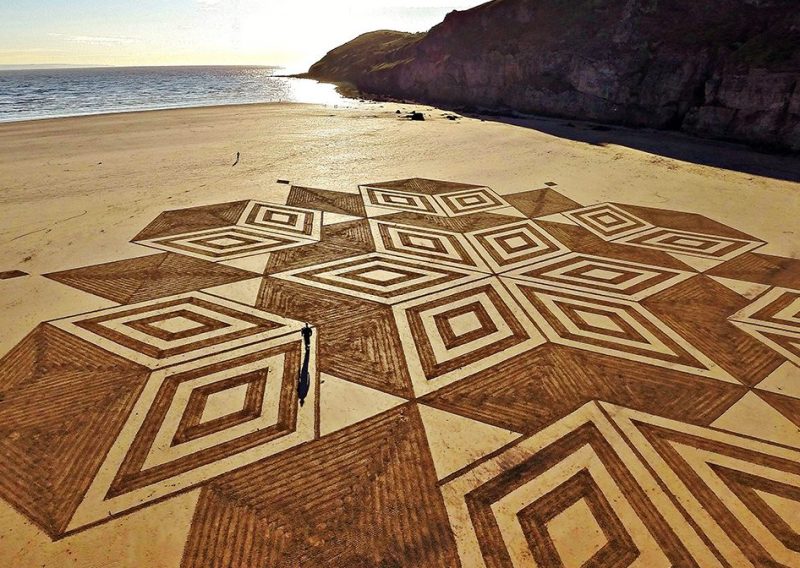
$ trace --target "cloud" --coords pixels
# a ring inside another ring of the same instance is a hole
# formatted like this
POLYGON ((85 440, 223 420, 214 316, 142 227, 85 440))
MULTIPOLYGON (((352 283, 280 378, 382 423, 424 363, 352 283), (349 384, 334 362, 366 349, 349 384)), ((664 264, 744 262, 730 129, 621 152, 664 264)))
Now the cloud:
POLYGON ((134 37, 120 36, 101 36, 79 35, 75 35, 56 33, 48 33, 49 36, 63 39, 70 42, 83 44, 96 45, 118 45, 135 43, 140 40, 134 37))

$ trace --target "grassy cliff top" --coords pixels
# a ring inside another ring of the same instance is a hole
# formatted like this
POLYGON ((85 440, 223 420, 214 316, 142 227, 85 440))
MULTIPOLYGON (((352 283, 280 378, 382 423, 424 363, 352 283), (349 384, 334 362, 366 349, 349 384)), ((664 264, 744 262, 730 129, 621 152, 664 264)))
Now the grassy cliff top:
POLYGON ((403 57, 403 52, 426 35, 422 33, 412 33, 389 30, 379 30, 363 34, 348 42, 332 50, 310 68, 307 75, 316 79, 340 82, 345 81, 354 81, 365 74, 392 64, 403 57))

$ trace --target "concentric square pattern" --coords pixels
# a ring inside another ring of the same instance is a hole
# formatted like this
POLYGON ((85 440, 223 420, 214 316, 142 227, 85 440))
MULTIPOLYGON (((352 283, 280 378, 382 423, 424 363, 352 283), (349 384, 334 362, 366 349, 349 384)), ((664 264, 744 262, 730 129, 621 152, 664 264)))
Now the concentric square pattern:
POLYGON ((0 361, 0 494, 27 541, 11 553, 45 542, 33 538, 39 529, 54 541, 81 531, 105 530, 115 539, 120 527, 160 526, 167 510, 187 541, 178 543, 183 566, 321 565, 522 566, 800 566, 800 454, 797 370, 800 364, 800 272, 794 260, 754 253, 763 242, 700 215, 621 204, 579 205, 551 188, 502 196, 481 185, 413 178, 365 185, 350 195, 292 187, 288 205, 251 200, 165 212, 145 229, 136 243, 168 251, 136 262, 112 263, 52 279, 122 304, 41 324, 0 361), (258 271, 206 277, 216 263, 259 254, 258 271), (687 269, 687 254, 716 266, 703 275, 687 269), (300 318, 316 323, 306 351, 300 318), (308 364, 309 392, 300 402, 302 365, 308 364), (130 522, 97 526, 136 510, 130 522), (190 270, 192 278, 165 278, 164 273, 190 270))
MULTIPOLYGON (((126 511, 206 481, 214 477, 313 439, 315 432, 315 412, 318 384, 316 380, 309 393, 305 410, 297 405, 296 385, 302 359, 301 344, 298 333, 295 337, 280 337, 206 357, 200 362, 183 363, 159 370, 152 374, 122 430, 72 517, 68 530, 76 530, 113 514, 126 511)), ((316 377, 315 360, 311 360, 310 375, 316 377)))
MULTIPOLYGON (((361 190, 365 205, 374 207, 399 211, 405 211, 429 215, 454 217, 489 211, 510 206, 508 202, 489 188, 476 186, 464 186, 462 189, 424 192, 407 191, 402 184, 398 187, 382 187, 362 186, 361 190)), ((411 184, 407 187, 416 187, 419 185, 411 184)))
POLYGON ((475 188, 437 195, 435 197, 442 207, 448 216, 458 216, 487 211, 510 206, 508 202, 488 188, 475 188))
POLYGON ((709 260, 727 261, 762 246, 764 242, 753 239, 737 238, 722 234, 712 234, 669 227, 660 227, 638 217, 614 204, 604 203, 567 212, 565 214, 579 225, 604 239, 622 244, 654 249, 672 253, 694 256, 709 260))
POLYGON ((608 296, 640 300, 679 283, 693 276, 690 272, 660 267, 577 253, 570 253, 554 259, 542 261, 507 272, 505 276, 529 282, 546 284, 608 296))
POLYGON ((379 253, 372 253, 296 270, 275 274, 276 278, 284 279, 302 284, 388 304, 400 302, 422 295, 428 294, 486 277, 485 274, 460 268, 401 258, 379 253))
POLYGON ((640 232, 653 227, 651 224, 612 204, 605 203, 564 213, 570 218, 583 227, 605 239, 615 239, 640 232))
POLYGON ((497 279, 490 278, 461 286, 432 297, 427 296, 393 306, 405 356, 408 362, 415 393, 420 396, 534 348, 544 342, 544 338, 527 316, 520 311, 507 291, 497 279))
POLYGON ((800 453, 727 433, 670 420, 605 403, 590 403, 447 482, 441 489, 462 562, 471 566, 720 566, 720 559, 732 566, 781 564, 789 567, 800 560, 790 523, 795 523, 800 478, 791 463, 800 453))
POLYGON ((153 369, 207 356, 225 350, 285 335, 298 333, 302 324, 213 296, 197 292, 113 308, 51 322, 56 326, 124 357, 153 369))
POLYGON ((174 252, 203 259, 215 261, 230 260, 243 257, 277 251, 309 244, 311 241, 293 236, 275 233, 269 233, 254 229, 236 226, 206 230, 166 237, 140 241, 141 244, 169 252, 174 252))
POLYGON ((370 227, 377 251, 388 254, 400 256, 418 261, 423 261, 452 266, 468 270, 484 272, 490 272, 489 268, 463 235, 453 232, 385 222, 378 220, 370 220, 370 227))
POLYGON ((320 238, 321 223, 322 217, 320 212, 309 209, 278 205, 271 203, 255 201, 251 201, 243 213, 238 223, 239 225, 265 231, 317 240, 320 238))
POLYGON ((383 189, 368 187, 361 187, 362 193, 366 205, 370 206, 398 211, 407 211, 431 215, 442 216, 445 214, 440 205, 434 200, 433 196, 403 192, 403 191, 383 189))
POLYGON ((508 278, 503 280, 510 288, 514 296, 523 306, 551 342, 624 358, 704 376, 728 382, 737 382, 729 374, 638 303, 628 300, 599 296, 543 284, 530 284, 508 278))
POLYGON ((621 243, 633 245, 714 260, 728 260, 763 245, 762 242, 670 229, 655 228, 620 239, 621 243))
POLYGON ((528 266, 534 262, 563 255, 570 251, 557 240, 532 221, 528 220, 468 233, 467 237, 495 273, 500 273, 524 266, 528 266))

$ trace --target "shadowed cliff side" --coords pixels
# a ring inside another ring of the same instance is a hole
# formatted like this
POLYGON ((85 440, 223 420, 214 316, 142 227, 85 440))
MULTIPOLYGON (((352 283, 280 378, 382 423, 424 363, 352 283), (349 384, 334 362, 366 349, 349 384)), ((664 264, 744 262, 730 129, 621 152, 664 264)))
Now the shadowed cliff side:
POLYGON ((307 77, 333 82, 349 82, 368 95, 406 99, 449 107, 549 115, 628 125, 681 130, 692 134, 738 141, 779 149, 800 150, 800 12, 795 0, 496 0, 465 11, 449 13, 443 22, 424 34, 381 31, 365 34, 333 50, 310 68, 307 77))

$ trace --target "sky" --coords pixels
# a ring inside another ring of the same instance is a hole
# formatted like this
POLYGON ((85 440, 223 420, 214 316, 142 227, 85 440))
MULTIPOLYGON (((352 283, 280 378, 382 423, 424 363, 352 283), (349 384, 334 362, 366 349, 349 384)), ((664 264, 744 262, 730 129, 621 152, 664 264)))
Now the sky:
POLYGON ((479 4, 478 0, 248 0, 0 0, 0 65, 151 65, 240 64, 281 65, 292 71, 304 70, 328 51, 364 32, 380 29, 396 29, 406 31, 425 31, 442 20, 445 14, 454 9, 464 9, 479 4))

